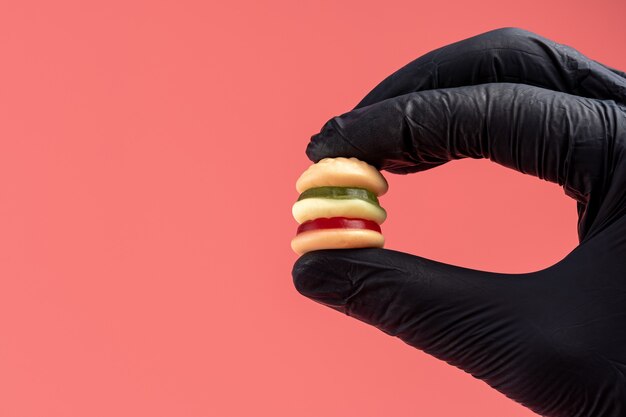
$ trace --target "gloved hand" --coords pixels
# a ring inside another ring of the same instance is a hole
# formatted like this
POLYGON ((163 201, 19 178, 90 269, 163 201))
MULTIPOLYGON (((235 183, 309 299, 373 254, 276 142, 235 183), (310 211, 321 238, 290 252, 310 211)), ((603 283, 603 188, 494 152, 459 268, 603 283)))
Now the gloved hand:
POLYGON ((521 274, 498 274, 451 265, 387 249, 349 249, 312 251, 299 258, 293 268, 293 280, 298 291, 307 297, 367 323, 465 371, 541 415, 558 417, 626 417, 626 74, 589 59, 573 49, 521 29, 507 28, 491 31, 427 53, 385 79, 351 111, 328 121, 310 141, 305 154, 314 162, 326 157, 356 157, 390 173, 405 174, 426 170, 460 158, 487 158, 499 164, 562 185, 566 194, 577 201, 579 245, 561 261, 543 271, 521 274))

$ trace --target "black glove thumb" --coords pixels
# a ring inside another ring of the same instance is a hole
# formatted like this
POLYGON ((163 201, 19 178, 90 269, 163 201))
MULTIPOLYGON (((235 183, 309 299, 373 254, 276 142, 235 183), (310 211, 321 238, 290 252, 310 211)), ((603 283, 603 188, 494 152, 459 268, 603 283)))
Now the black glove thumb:
MULTIPOLYGON (((506 288, 514 275, 500 274, 467 269, 388 249, 360 249, 319 250, 307 253, 299 258, 292 269, 295 287, 303 295, 327 306, 372 325, 393 336, 398 336, 408 343, 441 359, 458 363, 461 357, 471 356, 471 351, 485 348, 478 338, 482 335, 494 340, 497 336, 499 343, 505 343, 512 335, 506 333, 515 331, 516 327, 507 326, 503 319, 511 317, 512 297, 523 298, 522 294, 511 294, 506 288)), ((478 371, 482 375, 488 371, 483 365, 478 371)))
MULTIPOLYGON (((579 246, 563 260, 547 269, 525 274, 504 274, 474 270, 442 263, 417 256, 386 249, 348 249, 312 251, 300 257, 293 267, 293 277, 296 288, 303 295, 371 325, 435 357, 461 369, 484 381, 510 398, 542 415, 557 416, 620 416, 626 414, 626 364, 620 360, 626 340, 623 323, 626 288, 622 285, 617 286, 612 279, 624 266, 608 262, 614 254, 598 253, 595 246, 579 246)), ((608 242, 616 237, 607 235, 608 242)))

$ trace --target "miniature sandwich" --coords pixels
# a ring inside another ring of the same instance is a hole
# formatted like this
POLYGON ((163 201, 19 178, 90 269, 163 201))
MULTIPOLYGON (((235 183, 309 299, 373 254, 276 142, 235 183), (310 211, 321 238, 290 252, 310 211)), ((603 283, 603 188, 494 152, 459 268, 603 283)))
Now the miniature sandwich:
POLYGON ((296 182, 296 188, 300 195, 292 210, 293 216, 300 225, 291 243, 292 249, 300 255, 313 250, 325 249, 381 247, 385 244, 380 226, 386 219, 387 214, 378 202, 378 197, 388 191, 387 181, 376 168, 355 158, 340 158, 326 158, 310 166, 296 182))

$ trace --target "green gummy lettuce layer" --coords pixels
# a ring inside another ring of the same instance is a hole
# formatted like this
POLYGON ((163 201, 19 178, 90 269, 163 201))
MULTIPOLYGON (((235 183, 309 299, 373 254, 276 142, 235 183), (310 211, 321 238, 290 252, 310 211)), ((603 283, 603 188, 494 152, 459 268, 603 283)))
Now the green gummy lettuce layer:
POLYGON ((323 187, 318 187, 309 189, 300 194, 298 201, 308 198, 318 198, 341 199, 352 199, 357 198, 379 206, 379 202, 376 195, 370 191, 362 188, 326 186, 325 186, 323 187))

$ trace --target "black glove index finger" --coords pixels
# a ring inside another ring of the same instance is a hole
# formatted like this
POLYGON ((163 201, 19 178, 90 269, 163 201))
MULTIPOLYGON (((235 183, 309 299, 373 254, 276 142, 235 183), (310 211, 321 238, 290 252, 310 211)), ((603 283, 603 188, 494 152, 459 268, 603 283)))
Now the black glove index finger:
MULTIPOLYGON (((403 174, 426 170, 454 159, 471 158, 487 158, 501 165, 563 186, 565 193, 582 204, 601 201, 607 184, 624 187, 609 178, 621 152, 614 152, 615 133, 622 134, 626 128, 626 115, 614 102, 585 98, 521 84, 498 83, 418 92, 397 97, 346 113, 327 122, 321 131, 312 137, 306 151, 308 157, 314 162, 327 157, 356 157, 382 170, 403 174)), ((582 210, 580 216, 587 216, 586 224, 594 219, 582 210)), ((583 225, 579 233, 581 240, 587 227, 583 225)))
POLYGON ((385 79, 361 100, 355 108, 360 108, 390 98, 413 92, 435 89, 448 88, 498 82, 504 82, 526 84, 582 96, 626 103, 626 80, 622 72, 608 67, 585 56, 573 48, 555 42, 523 29, 509 27, 490 31, 440 48, 426 54, 409 63, 385 79))

